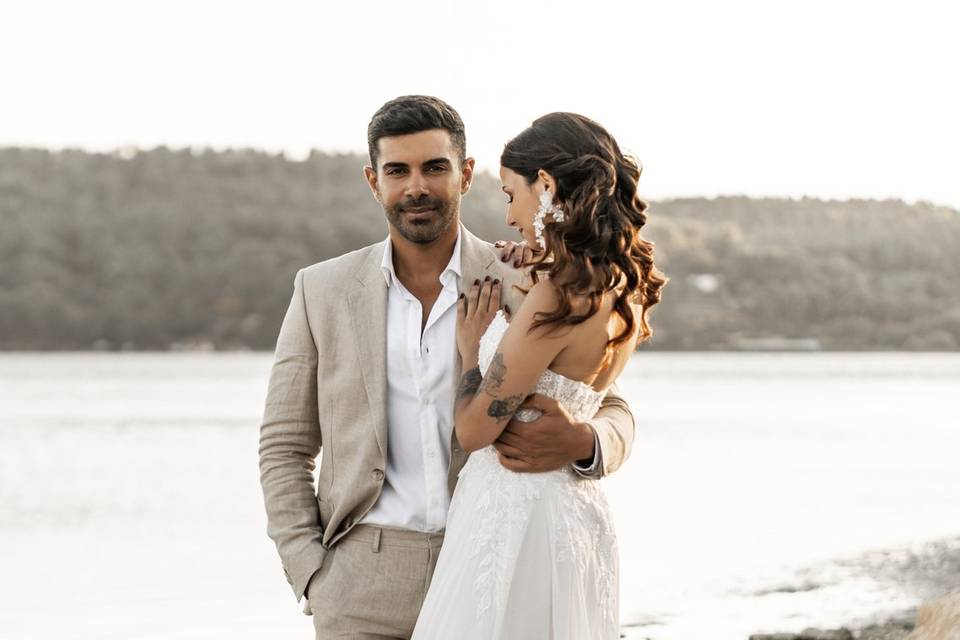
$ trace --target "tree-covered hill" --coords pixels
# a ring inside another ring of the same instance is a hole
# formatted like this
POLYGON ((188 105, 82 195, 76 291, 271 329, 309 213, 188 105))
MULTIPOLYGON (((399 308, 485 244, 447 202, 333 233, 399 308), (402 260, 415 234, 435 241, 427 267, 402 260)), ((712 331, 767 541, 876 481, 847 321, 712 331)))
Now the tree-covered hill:
MULTIPOLYGON (((387 223, 361 177, 364 156, 315 153, 302 162, 251 150, 174 150, 163 148, 114 154, 10 148, 0 149, 0 349, 166 348, 195 345, 234 348, 272 349, 298 268, 385 238, 387 223)), ((651 201, 645 236, 657 243, 657 264, 671 279, 651 314, 654 336, 647 349, 740 349, 760 338, 802 339, 826 349, 955 350, 960 344, 960 213, 948 208, 894 201, 724 198, 651 201)), ((463 220, 473 231, 488 239, 517 237, 504 224, 505 201, 496 178, 481 173, 463 204, 463 220)))

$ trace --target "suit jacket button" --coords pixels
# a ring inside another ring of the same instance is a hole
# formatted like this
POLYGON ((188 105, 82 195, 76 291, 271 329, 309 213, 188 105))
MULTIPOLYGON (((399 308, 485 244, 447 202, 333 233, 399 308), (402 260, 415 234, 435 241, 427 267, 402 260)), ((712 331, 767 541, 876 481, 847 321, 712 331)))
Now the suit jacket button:
POLYGON ((384 471, 378 468, 373 470, 372 474, 375 480, 379 481, 383 480, 384 476, 384 471))

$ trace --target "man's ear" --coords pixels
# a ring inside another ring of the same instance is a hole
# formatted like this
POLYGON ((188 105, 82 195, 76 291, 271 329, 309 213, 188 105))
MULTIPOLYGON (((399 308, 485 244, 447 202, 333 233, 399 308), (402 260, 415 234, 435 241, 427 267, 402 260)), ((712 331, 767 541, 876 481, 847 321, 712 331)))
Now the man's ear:
POLYGON ((474 173, 475 159, 470 157, 463 161, 461 169, 461 195, 466 195, 469 191, 471 186, 474 173))
POLYGON ((374 198, 377 202, 383 204, 378 190, 378 182, 376 169, 368 165, 363 167, 364 177, 371 191, 374 198))

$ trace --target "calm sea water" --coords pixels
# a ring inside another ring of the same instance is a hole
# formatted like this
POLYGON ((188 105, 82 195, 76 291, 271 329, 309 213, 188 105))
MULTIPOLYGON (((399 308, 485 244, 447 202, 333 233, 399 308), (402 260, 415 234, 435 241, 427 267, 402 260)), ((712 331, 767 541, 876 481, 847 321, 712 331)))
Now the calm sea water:
MULTIPOLYGON (((870 580, 832 562, 862 553, 960 534, 960 404, 960 354, 803 354, 638 353, 620 381, 639 422, 633 454, 623 469, 603 482, 616 515, 622 565, 622 621, 628 638, 687 639, 744 639, 750 632, 836 624, 915 604, 917 595, 870 580), (820 587, 790 594, 777 589, 803 581, 820 587)), ((312 625, 293 599, 266 531, 257 464, 258 430, 271 354, 0 354, 0 638, 312 639, 312 625)))

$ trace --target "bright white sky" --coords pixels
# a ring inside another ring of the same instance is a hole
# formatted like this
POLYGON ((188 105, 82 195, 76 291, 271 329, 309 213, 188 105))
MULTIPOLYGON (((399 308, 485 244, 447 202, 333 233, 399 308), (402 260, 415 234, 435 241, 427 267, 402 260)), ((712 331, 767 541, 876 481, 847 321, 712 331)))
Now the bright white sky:
POLYGON ((0 3, 0 144, 103 150, 121 146, 249 146, 301 156, 309 148, 364 151, 367 120, 383 102, 400 94, 427 93, 446 99, 460 112, 467 126, 468 150, 482 168, 495 171, 502 144, 540 114, 558 110, 578 111, 602 123, 645 165, 640 189, 647 198, 726 194, 923 199, 960 208, 960 42, 955 2, 690 1, 444 2, 140 1, 29 1, 0 3))

